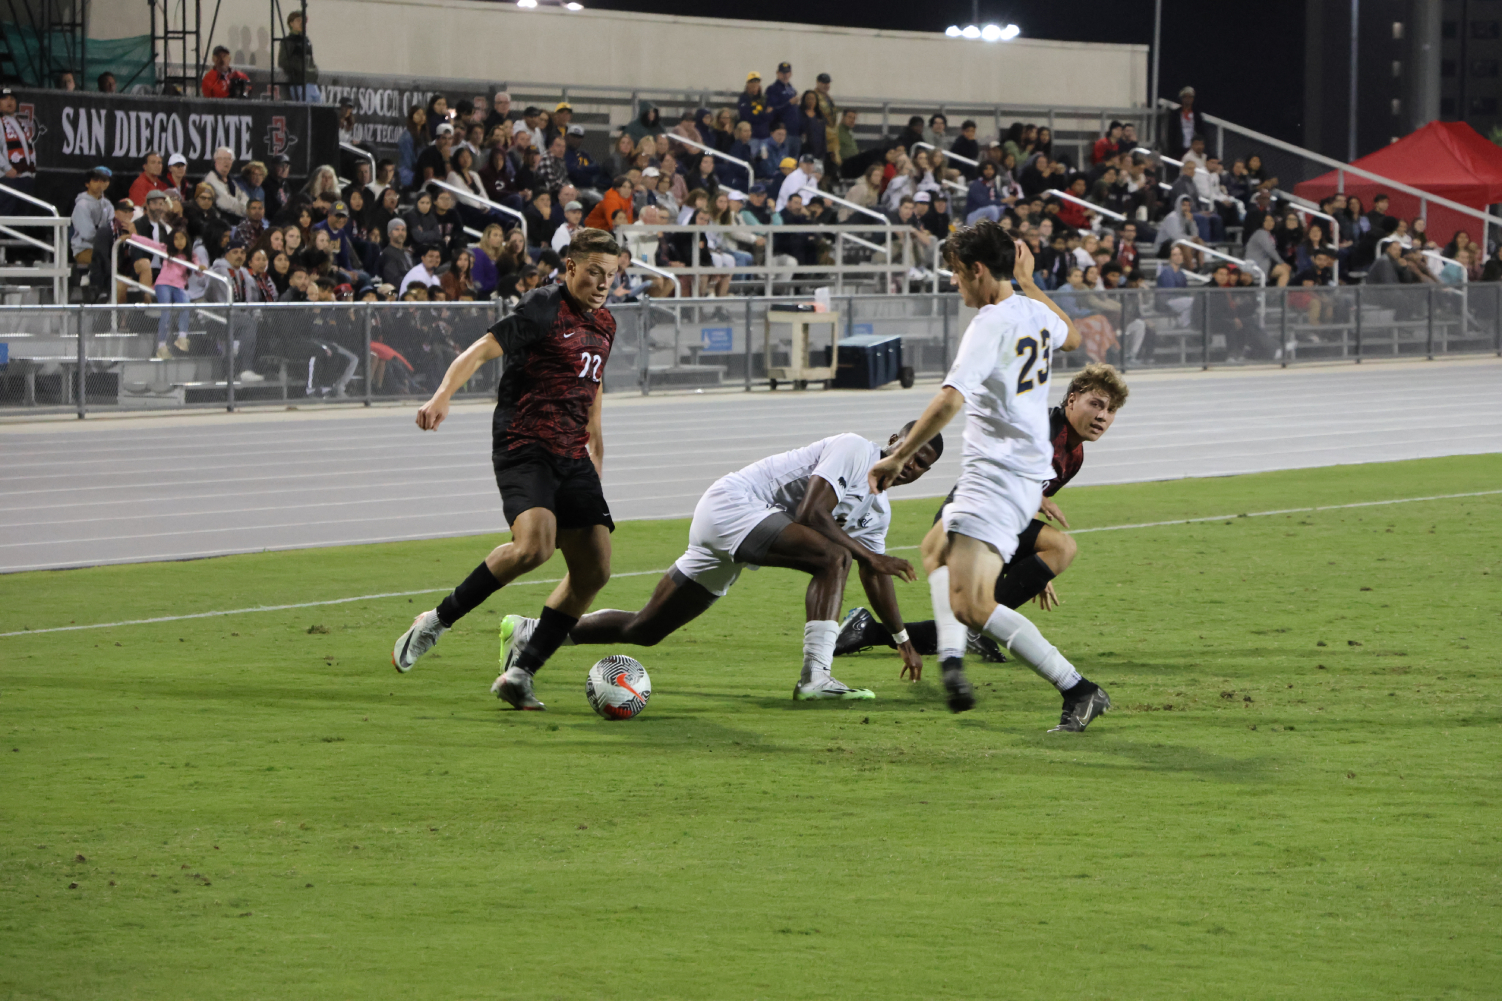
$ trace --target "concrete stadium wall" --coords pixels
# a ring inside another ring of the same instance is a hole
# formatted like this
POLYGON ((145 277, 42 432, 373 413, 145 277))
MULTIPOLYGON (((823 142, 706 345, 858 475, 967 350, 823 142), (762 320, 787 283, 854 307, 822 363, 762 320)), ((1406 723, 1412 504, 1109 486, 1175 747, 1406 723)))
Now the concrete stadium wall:
MULTIPOLYGON (((939 32, 898 32, 797 24, 682 17, 592 10, 570 13, 554 8, 522 10, 512 4, 459 0, 315 0, 309 3, 309 32, 320 69, 350 73, 662 89, 741 90, 747 72, 757 70, 771 83, 777 62, 790 60, 799 89, 811 88, 818 72, 830 72, 835 96, 893 99, 1089 107, 1125 107, 1145 104, 1148 49, 1141 45, 1072 43, 1024 38, 997 44, 947 38, 939 32)), ((272 61, 266 0, 223 0, 216 30, 203 46, 223 43, 232 50, 235 64, 267 67, 272 61)), ((283 0, 284 12, 297 5, 283 0)))

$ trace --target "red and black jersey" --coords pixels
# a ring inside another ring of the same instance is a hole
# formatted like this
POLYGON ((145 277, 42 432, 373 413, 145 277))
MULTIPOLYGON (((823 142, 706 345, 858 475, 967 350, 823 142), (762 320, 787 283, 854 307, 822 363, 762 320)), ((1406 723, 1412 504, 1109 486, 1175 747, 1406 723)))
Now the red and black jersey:
POLYGON ((598 392, 615 334, 615 320, 607 308, 587 312, 578 306, 560 284, 542 287, 524 295, 513 312, 489 330, 506 354, 493 423, 493 454, 498 454, 527 445, 538 445, 559 456, 584 459, 588 454, 588 417, 598 392))
POLYGON ((1082 466, 1084 455, 1082 440, 1070 448, 1068 444, 1070 428, 1062 406, 1050 409, 1050 427, 1053 449, 1052 465, 1055 474, 1044 486, 1043 495, 1052 497, 1076 475, 1082 466))

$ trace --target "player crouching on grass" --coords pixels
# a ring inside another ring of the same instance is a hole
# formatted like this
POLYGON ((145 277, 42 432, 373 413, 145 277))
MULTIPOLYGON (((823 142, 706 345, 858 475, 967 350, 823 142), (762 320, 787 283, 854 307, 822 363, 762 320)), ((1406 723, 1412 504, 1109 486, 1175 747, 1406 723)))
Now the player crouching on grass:
POLYGON ((1069 317, 1034 284, 1032 253, 991 221, 956 230, 947 243, 951 267, 966 305, 979 310, 967 329, 943 385, 903 442, 870 469, 870 489, 881 490, 902 471, 906 462, 963 408, 966 412, 962 469, 952 497, 941 510, 946 537, 929 580, 937 626, 939 654, 950 710, 960 713, 975 706, 974 690, 962 671, 967 626, 983 632, 1058 688, 1065 699, 1058 730, 1080 731, 1111 705, 1105 691, 1083 677, 1025 616, 993 599, 996 578, 1018 550, 1019 538, 1041 506, 1043 488, 1052 474, 1047 388, 1053 349, 1074 350, 1081 338, 1069 317), (1011 289, 1014 276, 1022 294, 1011 289))
MULTIPOLYGON (((1091 363, 1071 380, 1063 404, 1049 411, 1053 477, 1045 484, 1039 512, 1018 539, 1018 549, 996 580, 993 595, 998 604, 1014 609, 1036 598, 1042 611, 1060 605, 1051 581, 1071 565, 1077 550, 1073 538, 1042 520, 1054 521, 1067 530, 1070 524, 1052 498, 1079 472, 1084 460, 1084 443, 1098 441, 1110 427, 1130 392, 1120 373, 1108 363, 1091 363)), ((893 646, 890 633, 863 608, 854 608, 846 615, 835 650, 838 656, 879 645, 893 646)), ((926 574, 937 571, 946 536, 941 526, 943 504, 921 546, 926 574)), ((933 619, 908 623, 907 629, 920 655, 937 654, 937 631, 933 619)), ((981 633, 969 632, 968 649, 986 662, 1004 662, 1005 658, 992 640, 981 633)), ((953 499, 953 490, 944 503, 953 499)))
MULTIPOLYGON (((744 568, 777 567, 798 570, 812 576, 806 592, 803 669, 792 696, 797 700, 874 699, 872 690, 854 689, 831 677, 831 662, 839 624, 836 620, 852 559, 858 563, 862 584, 872 606, 895 637, 907 672, 921 673, 922 661, 904 631, 891 577, 916 580, 911 564, 885 555, 885 538, 892 516, 885 490, 870 491, 866 475, 874 463, 899 445, 912 424, 891 437, 886 450, 856 434, 841 434, 762 460, 718 480, 698 501, 689 531, 689 547, 659 583, 647 605, 639 611, 601 610, 582 617, 569 633, 569 643, 654 645, 704 612, 735 583, 744 568)), ((937 435, 911 453, 892 478, 891 485, 905 485, 921 477, 942 454, 943 440, 937 435)), ((503 628, 503 663, 508 669, 516 650, 535 629, 534 621, 509 615, 503 628)))
POLYGON ((532 689, 533 675, 554 652, 609 579, 613 523, 601 486, 603 457, 601 377, 615 336, 615 320, 604 304, 618 265, 619 246, 608 232, 585 227, 574 232, 566 253, 564 282, 530 291, 510 314, 453 361, 433 397, 416 414, 422 430, 436 430, 449 413, 451 396, 486 362, 506 356, 493 422, 492 462, 513 540, 494 551, 433 610, 421 613, 394 646, 393 665, 404 673, 457 621, 515 578, 544 564, 556 549, 563 553, 568 573, 546 601, 537 625, 491 690, 518 709, 543 710, 532 689))

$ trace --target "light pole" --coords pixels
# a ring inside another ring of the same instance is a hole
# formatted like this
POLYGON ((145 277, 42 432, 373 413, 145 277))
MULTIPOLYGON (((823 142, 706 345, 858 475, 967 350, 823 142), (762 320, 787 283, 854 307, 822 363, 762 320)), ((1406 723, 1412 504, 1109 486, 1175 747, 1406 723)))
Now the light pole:
POLYGON ((1359 0, 1351 0, 1349 91, 1348 154, 1347 162, 1351 162, 1357 159, 1357 127, 1358 83, 1357 75, 1358 53, 1359 0))

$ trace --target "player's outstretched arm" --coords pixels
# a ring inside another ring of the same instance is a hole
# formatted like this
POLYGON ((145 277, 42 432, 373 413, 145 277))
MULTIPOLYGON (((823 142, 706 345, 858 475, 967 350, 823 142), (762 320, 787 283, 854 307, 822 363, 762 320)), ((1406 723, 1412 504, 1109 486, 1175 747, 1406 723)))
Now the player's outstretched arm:
POLYGON ((901 444, 894 450, 871 467, 868 476, 869 485, 873 492, 883 491, 895 480, 909 460, 930 440, 944 428, 963 406, 964 396, 951 386, 943 386, 937 393, 901 444))
MULTIPOLYGON (((905 627, 901 614, 894 585, 890 576, 877 573, 862 564, 859 569, 860 580, 869 602, 884 627, 895 637, 905 632, 905 627)), ((923 661, 910 639, 896 645, 904 664, 899 676, 915 682, 921 680, 923 661)))
POLYGON ((431 399, 418 410, 416 421, 421 430, 436 430, 449 413, 451 396, 461 387, 469 381, 482 364, 503 356, 503 349, 488 331, 452 362, 431 399))
POLYGON ((874 573, 900 577, 909 582, 917 580, 915 571, 907 561, 876 553, 849 536, 831 514, 839 499, 834 487, 819 475, 810 476, 808 489, 795 515, 795 521, 809 527, 849 551, 863 569, 869 567, 874 573))
POLYGON ((1064 342, 1058 349, 1065 351, 1073 351, 1080 344, 1081 336, 1071 319, 1033 280, 1034 260, 1030 250, 1024 242, 1018 240, 1014 276, 1023 295, 1042 303, 1064 322, 1068 331, 1064 342))

